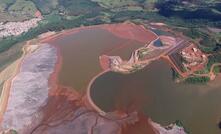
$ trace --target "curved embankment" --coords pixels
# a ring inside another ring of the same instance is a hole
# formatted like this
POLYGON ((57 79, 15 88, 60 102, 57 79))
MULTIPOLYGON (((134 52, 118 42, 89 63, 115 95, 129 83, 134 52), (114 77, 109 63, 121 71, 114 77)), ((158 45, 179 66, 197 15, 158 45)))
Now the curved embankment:
POLYGON ((94 109, 100 114, 104 116, 106 115, 106 112, 101 109, 96 105, 92 99, 90 93, 91 93, 91 89, 90 91, 92 85, 97 78, 101 76, 110 71, 112 70, 108 69, 106 70, 105 70, 100 73, 92 78, 92 80, 90 81, 86 91, 86 95, 87 101, 88 101, 90 106, 94 109))

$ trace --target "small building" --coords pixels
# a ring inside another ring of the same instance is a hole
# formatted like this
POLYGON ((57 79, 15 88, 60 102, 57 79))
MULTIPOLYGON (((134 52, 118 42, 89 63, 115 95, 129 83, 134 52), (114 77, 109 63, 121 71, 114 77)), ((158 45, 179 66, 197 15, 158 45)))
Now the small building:
POLYGON ((182 55, 186 55, 186 52, 182 51, 181 53, 182 55))
POLYGON ((35 17, 37 18, 41 18, 42 16, 41 12, 38 10, 35 12, 35 17))
POLYGON ((204 59, 206 59, 207 58, 205 54, 203 54, 202 57, 204 59))
POLYGON ((196 53, 198 51, 197 48, 193 47, 193 51, 196 53))

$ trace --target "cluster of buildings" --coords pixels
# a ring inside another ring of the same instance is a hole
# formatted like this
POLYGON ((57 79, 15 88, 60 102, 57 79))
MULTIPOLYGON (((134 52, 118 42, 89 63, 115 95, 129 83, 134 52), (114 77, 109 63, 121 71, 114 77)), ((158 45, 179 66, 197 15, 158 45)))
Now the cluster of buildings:
POLYGON ((10 36, 17 36, 23 33, 28 31, 30 29, 38 26, 38 22, 43 19, 40 17, 36 17, 38 18, 34 18, 26 21, 20 22, 14 22, 0 23, 0 38, 2 38, 10 36))
POLYGON ((181 55, 183 60, 183 64, 185 68, 189 71, 194 71, 198 70, 203 69, 208 60, 207 61, 207 56, 199 49, 193 44, 191 44, 191 45, 185 48, 181 51, 181 55))

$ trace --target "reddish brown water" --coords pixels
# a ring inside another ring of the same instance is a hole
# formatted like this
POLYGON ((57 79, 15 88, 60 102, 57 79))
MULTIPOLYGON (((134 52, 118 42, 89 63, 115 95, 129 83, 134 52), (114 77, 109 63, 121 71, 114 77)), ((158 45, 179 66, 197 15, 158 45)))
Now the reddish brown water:
POLYGON ((93 100, 99 107, 105 111, 111 111, 119 107, 124 109, 133 108, 140 109, 149 116, 152 120, 157 122, 163 125, 167 125, 178 120, 180 120, 191 134, 220 134, 221 132, 218 125, 221 118, 221 108, 220 103, 221 93, 221 89, 220 78, 212 82, 207 85, 194 85, 181 83, 177 84, 172 79, 172 73, 170 67, 166 63, 161 61, 157 61, 144 69, 134 73, 126 75, 117 73, 109 72, 97 78, 92 86, 91 91, 91 95, 93 100))
POLYGON ((99 56, 103 54, 112 55, 118 55, 125 59, 129 59, 131 52, 138 48, 143 44, 135 41, 119 38, 108 32, 104 30, 97 28, 92 29, 84 30, 78 33, 69 35, 62 38, 57 39, 52 43, 58 45, 61 51, 62 59, 63 59, 63 63, 61 71, 59 75, 59 84, 72 87, 77 90, 84 91, 92 77, 102 71, 99 62, 99 56))
MULTIPOLYGON (((110 111, 117 107, 126 109, 129 107, 133 108, 136 103, 136 108, 139 108, 155 121, 160 123, 166 125, 177 120, 181 120, 186 128, 193 134, 220 134, 221 132, 218 127, 221 116, 220 97, 221 99, 221 85, 219 81, 212 82, 208 85, 199 85, 177 84, 173 82, 171 75, 170 67, 165 62, 157 62, 152 65, 138 72, 128 75, 124 75, 110 72, 98 78, 93 85, 91 92, 92 94, 92 98, 99 107, 106 111, 110 111)), ((59 46, 63 60, 63 63, 61 71, 59 75, 59 84, 72 87, 77 90, 84 91, 92 77, 99 73, 101 70, 99 63, 99 56, 103 54, 114 55, 120 55, 125 59, 129 58, 131 52, 143 44, 133 41, 119 38, 108 32, 97 28, 97 29, 84 30, 76 34, 73 34, 60 39, 55 40, 53 43, 59 46)))

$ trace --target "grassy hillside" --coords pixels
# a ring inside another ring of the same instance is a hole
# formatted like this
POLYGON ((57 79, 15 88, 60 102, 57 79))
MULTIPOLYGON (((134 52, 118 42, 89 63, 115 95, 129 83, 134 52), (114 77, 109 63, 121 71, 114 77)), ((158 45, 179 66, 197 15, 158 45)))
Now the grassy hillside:
POLYGON ((221 5, 214 5, 220 0, 206 0, 208 1, 200 0, 166 0, 168 1, 162 0, 0 0, 0 21, 7 21, 22 20, 33 17, 37 9, 41 11, 43 15, 47 15, 56 12, 62 14, 75 16, 81 14, 86 14, 90 12, 98 12, 102 9, 108 10, 112 12, 131 11, 142 11, 146 12, 161 11, 160 14, 167 17, 174 16, 180 16, 184 18, 193 12, 187 13, 183 13, 183 11, 194 11, 200 8, 201 10, 204 6, 207 12, 213 16, 218 17, 221 15, 221 5))
POLYGON ((8 12, 10 12, 10 13, 15 15, 18 16, 22 15, 25 16, 29 17, 33 17, 35 13, 37 10, 35 5, 32 1, 20 0, 16 0, 12 5, 8 7, 8 12))
POLYGON ((1 0, 0 3, 0 10, 1 12, 5 10, 7 10, 8 7, 16 1, 13 0, 1 0))
POLYGON ((1 0, 0 3, 0 22, 13 21, 21 21, 26 19, 33 18, 37 10, 36 6, 32 1, 24 0, 1 0))
POLYGON ((32 0, 35 4, 38 9, 44 14, 48 14, 52 12, 52 11, 57 9, 58 7, 58 0, 32 0))
POLYGON ((135 5, 138 3, 136 1, 132 0, 91 0, 97 2, 101 5, 107 8, 115 8, 125 6, 131 5, 135 5))
POLYGON ((129 11, 138 10, 146 10, 150 11, 154 10, 154 5, 157 0, 91 0, 95 2, 96 2, 101 6, 105 8, 112 9, 114 11, 131 10, 129 11))

